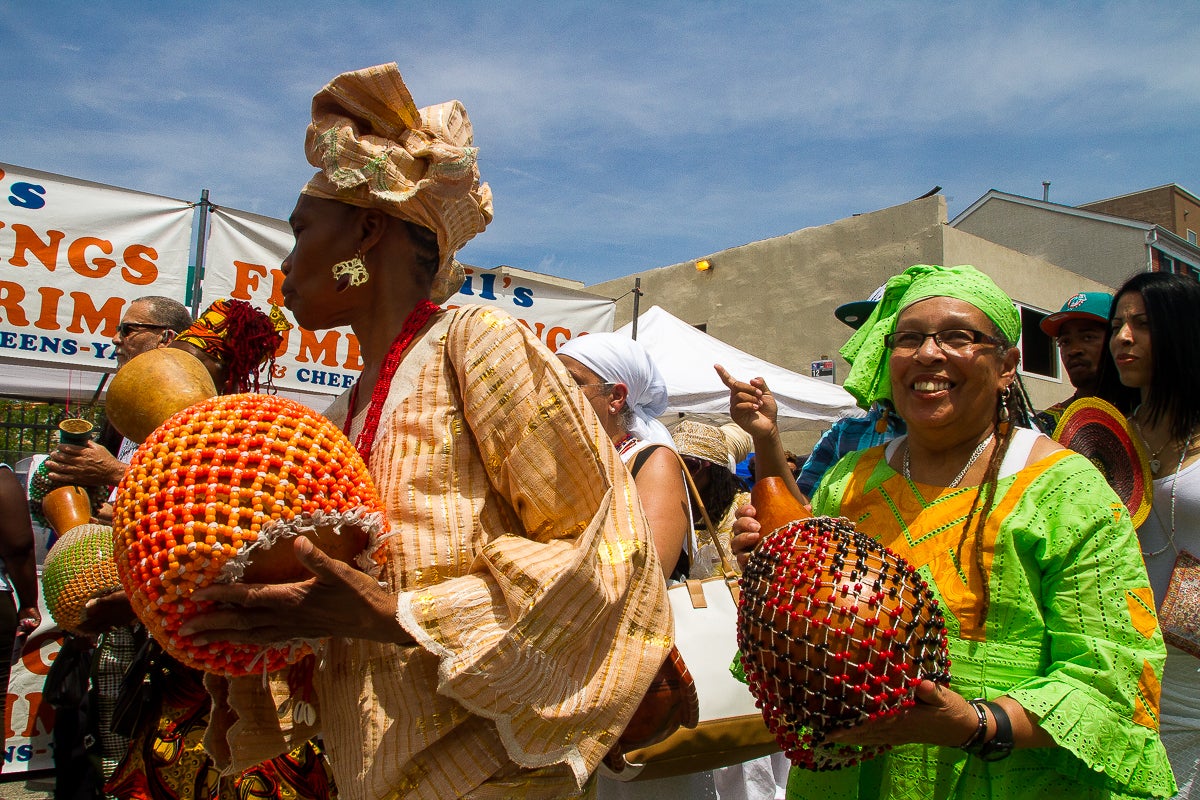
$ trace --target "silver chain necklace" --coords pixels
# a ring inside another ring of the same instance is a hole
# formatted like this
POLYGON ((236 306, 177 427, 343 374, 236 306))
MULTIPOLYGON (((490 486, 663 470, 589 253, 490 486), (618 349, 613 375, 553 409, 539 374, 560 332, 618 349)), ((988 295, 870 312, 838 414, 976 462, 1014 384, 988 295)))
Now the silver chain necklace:
MULTIPOLYGON (((1171 445, 1172 441, 1169 437, 1156 451, 1149 453, 1149 464, 1152 474, 1157 476, 1161 468, 1161 461, 1158 456, 1165 449, 1171 445)), ((1142 427, 1136 417, 1137 412, 1136 409, 1134 413, 1131 417, 1133 424, 1146 447, 1149 451, 1149 443, 1143 431, 1142 427)))
MULTIPOLYGON (((1162 548, 1149 552, 1142 550, 1142 555, 1146 558, 1157 556, 1163 553, 1168 549, 1173 549, 1178 555, 1178 549, 1174 538, 1176 523, 1175 517, 1176 509, 1176 494, 1178 475, 1185 460, 1188 449, 1186 443, 1181 449, 1180 458, 1172 480, 1170 514, 1170 529, 1162 525, 1162 520, 1157 510, 1152 507, 1153 512, 1166 533, 1168 541, 1162 548)), ((1192 439, 1189 437, 1189 444, 1192 439)))
MULTIPOLYGON (((963 468, 950 484, 948 488, 956 488, 993 440, 995 436, 994 431, 979 443, 963 468)), ((906 438, 903 462, 903 473, 906 480, 912 481, 910 470, 910 449, 906 438)))

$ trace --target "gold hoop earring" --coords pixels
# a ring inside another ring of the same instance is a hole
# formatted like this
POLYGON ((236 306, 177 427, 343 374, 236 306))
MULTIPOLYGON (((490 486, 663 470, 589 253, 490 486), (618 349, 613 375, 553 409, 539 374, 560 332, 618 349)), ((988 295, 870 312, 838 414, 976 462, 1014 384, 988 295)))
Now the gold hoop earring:
POLYGON ((361 286, 369 280, 369 274, 360 251, 354 257, 334 264, 332 268, 333 277, 338 281, 337 291, 343 291, 350 286, 361 286))

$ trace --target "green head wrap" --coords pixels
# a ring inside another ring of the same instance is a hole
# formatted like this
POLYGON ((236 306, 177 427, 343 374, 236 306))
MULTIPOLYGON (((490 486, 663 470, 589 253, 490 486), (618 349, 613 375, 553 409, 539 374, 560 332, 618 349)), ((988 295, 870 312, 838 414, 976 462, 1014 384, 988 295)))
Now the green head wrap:
POLYGON ((882 298, 866 321, 839 352, 852 366, 843 386, 864 408, 880 399, 891 399, 889 354, 884 344, 884 337, 893 332, 900 312, 918 301, 933 297, 949 297, 964 301, 980 309, 997 327, 1011 344, 1019 339, 1021 328, 1020 317, 1011 300, 989 277, 972 266, 947 267, 932 265, 915 265, 888 280, 882 298))

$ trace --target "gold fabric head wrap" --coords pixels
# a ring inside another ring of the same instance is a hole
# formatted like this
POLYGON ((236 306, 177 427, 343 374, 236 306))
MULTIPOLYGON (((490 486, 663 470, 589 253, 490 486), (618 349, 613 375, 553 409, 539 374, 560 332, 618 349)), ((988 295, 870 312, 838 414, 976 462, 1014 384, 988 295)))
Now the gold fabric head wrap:
POLYGON ((340 74, 313 97, 312 121, 306 133, 305 148, 309 163, 320 169, 301 193, 361 207, 377 208, 388 214, 436 231, 439 250, 439 266, 431 294, 433 301, 440 304, 461 286, 464 271, 453 255, 476 234, 483 231, 493 216, 491 191, 487 183, 480 183, 471 125, 464 107, 456 100, 417 110, 395 63, 340 74))

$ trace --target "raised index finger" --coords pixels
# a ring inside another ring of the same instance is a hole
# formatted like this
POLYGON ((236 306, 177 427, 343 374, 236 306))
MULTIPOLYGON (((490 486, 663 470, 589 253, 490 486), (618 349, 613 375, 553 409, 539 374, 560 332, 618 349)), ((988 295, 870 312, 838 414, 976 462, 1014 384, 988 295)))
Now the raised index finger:
POLYGON ((720 364, 714 364, 714 368, 720 378, 727 388, 740 391, 751 390, 750 386, 737 380, 720 364))

